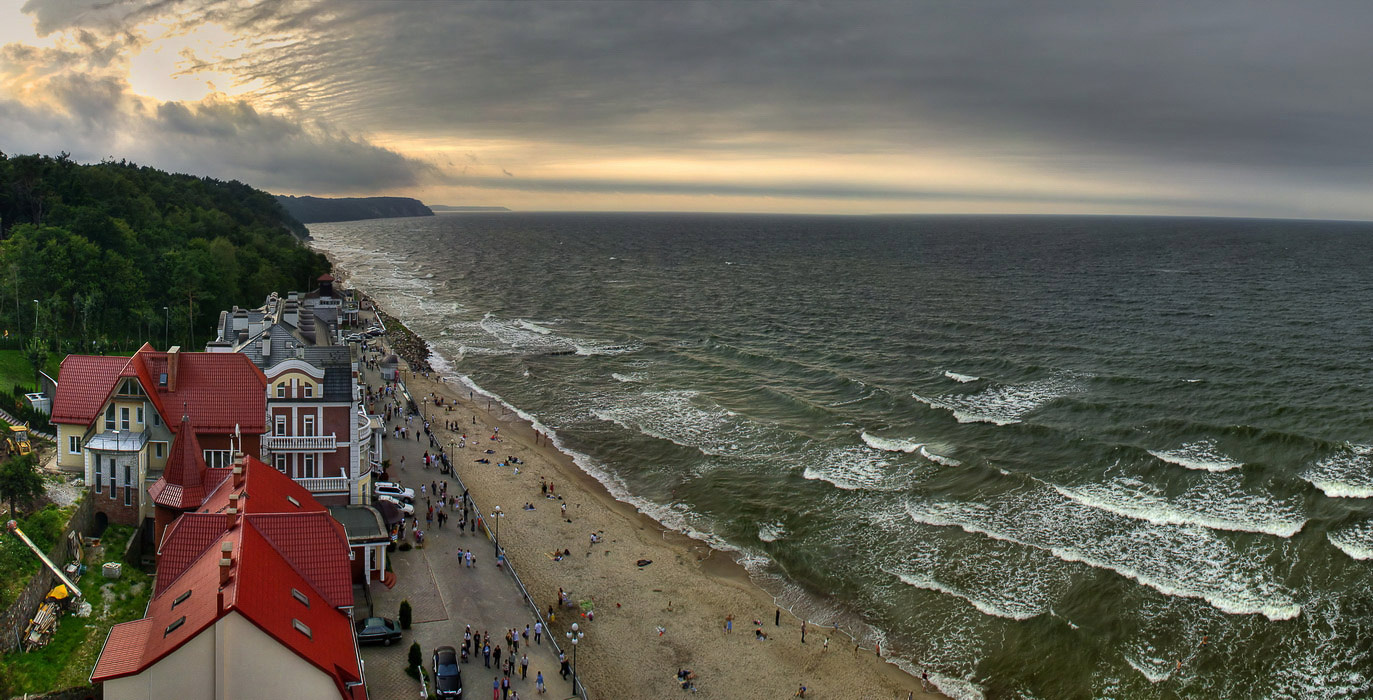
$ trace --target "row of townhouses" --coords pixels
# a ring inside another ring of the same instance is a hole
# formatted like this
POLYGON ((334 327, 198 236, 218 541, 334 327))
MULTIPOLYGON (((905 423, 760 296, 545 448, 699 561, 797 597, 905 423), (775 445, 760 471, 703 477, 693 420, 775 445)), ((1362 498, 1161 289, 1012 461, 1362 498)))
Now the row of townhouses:
POLYGON ((143 619, 114 627, 91 679, 102 683, 106 698, 191 697, 248 698, 285 687, 301 698, 366 698, 361 664, 352 632, 354 589, 384 580, 391 517, 371 506, 371 482, 382 461, 382 419, 366 413, 359 371, 360 349, 344 340, 343 329, 358 324, 358 305, 325 274, 314 292, 269 297, 261 308, 221 312, 216 339, 201 353, 144 346, 130 357, 68 356, 63 362, 52 401, 52 421, 57 428, 59 468, 81 475, 93 501, 98 529, 113 522, 138 528, 146 552, 154 552, 157 570, 152 600, 143 619))

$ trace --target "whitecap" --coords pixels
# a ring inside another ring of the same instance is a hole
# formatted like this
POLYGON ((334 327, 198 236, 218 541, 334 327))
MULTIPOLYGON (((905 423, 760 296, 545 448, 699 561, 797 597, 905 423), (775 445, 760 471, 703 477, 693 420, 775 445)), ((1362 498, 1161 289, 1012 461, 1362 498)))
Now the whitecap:
POLYGON ((1082 391, 1081 383, 1077 376, 1065 374, 1024 384, 990 386, 982 391, 971 394, 949 394, 931 398, 912 393, 913 398, 932 407, 950 411, 959 423, 983 422, 1001 426, 1019 423, 1029 414, 1058 399, 1082 391))
POLYGON ((1373 559, 1373 521, 1365 520, 1327 532, 1327 538, 1330 543, 1355 560, 1366 560, 1373 559))
POLYGON ((950 371, 944 371, 944 376, 954 381, 961 383, 969 383, 979 381, 981 377, 957 373, 950 371))
POLYGON ((787 532, 781 523, 777 521, 761 523, 758 529, 758 537, 761 541, 770 543, 786 537, 787 532))
POLYGON ((1217 476, 1196 481, 1183 492, 1174 496, 1166 496, 1160 489, 1133 477, 1116 478, 1105 482, 1070 487, 1051 485, 1062 495, 1086 506, 1159 525, 1196 525, 1219 530, 1262 533, 1284 538, 1292 537, 1305 526, 1306 518, 1298 496, 1276 501, 1270 496, 1253 494, 1244 490, 1238 480, 1217 476))
POLYGON ((1196 442, 1186 443, 1175 450, 1147 451, 1153 456, 1161 460, 1190 469, 1214 472, 1226 471, 1242 467, 1243 463, 1233 459, 1219 451, 1217 443, 1212 439, 1208 438, 1196 442))
POLYGON ((951 467, 957 467, 962 465, 962 462, 951 457, 931 452, 924 446, 920 446, 919 452, 926 460, 951 467))
POLYGON ((1344 449, 1319 460, 1300 476, 1330 497, 1349 498, 1373 498, 1373 459, 1370 459, 1370 453, 1373 449, 1366 445, 1347 445, 1344 449))
POLYGON ((871 435, 865 432, 861 432, 861 439, 869 446, 875 449, 886 451, 909 453, 913 453, 921 449, 924 443, 920 443, 909 440, 894 438, 885 438, 871 435))

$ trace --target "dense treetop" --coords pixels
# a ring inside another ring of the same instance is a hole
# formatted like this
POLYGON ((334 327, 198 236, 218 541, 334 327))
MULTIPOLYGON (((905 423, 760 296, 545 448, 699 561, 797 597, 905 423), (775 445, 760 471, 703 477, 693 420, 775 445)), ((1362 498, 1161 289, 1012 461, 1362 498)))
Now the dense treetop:
POLYGON ((269 292, 311 288, 316 277, 330 269, 327 259, 300 244, 306 228, 288 214, 271 195, 239 182, 169 173, 121 161, 82 165, 67 157, 0 155, 0 324, 7 346, 35 334, 59 351, 127 349, 148 339, 161 348, 165 332, 169 342, 194 349, 208 341, 219 311, 235 304, 258 306, 269 292))

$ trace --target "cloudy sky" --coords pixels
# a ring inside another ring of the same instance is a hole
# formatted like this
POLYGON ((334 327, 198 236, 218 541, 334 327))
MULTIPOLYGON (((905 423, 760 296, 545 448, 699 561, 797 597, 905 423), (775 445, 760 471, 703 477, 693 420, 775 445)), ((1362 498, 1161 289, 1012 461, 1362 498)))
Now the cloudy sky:
POLYGON ((519 209, 697 210, 701 211, 1134 213, 1373 218, 1373 108, 1373 3, 1024 1, 774 2, 765 1, 351 2, 340 0, 0 0, 0 149, 9 154, 68 151, 78 160, 127 159, 171 170, 242 180, 272 192, 323 195, 408 194, 436 204, 504 205, 519 209))

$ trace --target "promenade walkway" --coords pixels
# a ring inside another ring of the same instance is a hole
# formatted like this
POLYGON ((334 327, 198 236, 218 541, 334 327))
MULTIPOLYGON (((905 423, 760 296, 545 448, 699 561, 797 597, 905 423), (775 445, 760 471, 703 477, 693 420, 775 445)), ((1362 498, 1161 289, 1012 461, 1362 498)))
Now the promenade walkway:
MULTIPOLYGON (((409 600, 413 610, 412 629, 406 633, 401 645, 364 647, 362 652, 369 695, 374 700, 408 700, 419 697, 420 684, 403 672, 410 643, 419 641, 426 669, 430 668, 433 649, 446 644, 460 650, 465 625, 471 625, 474 635, 489 631, 493 646, 504 643, 505 630, 532 627, 536 620, 510 573, 496 568, 496 548, 485 534, 474 534, 470 526, 464 535, 458 528, 455 516, 443 527, 425 528, 426 495, 420 495, 420 486, 447 481, 449 496, 462 494, 456 482, 436 469, 422 469, 424 451, 430 450, 420 418, 415 418, 410 439, 384 438, 384 452, 391 465, 390 477, 415 491, 415 511, 425 535, 425 548, 390 554, 397 583, 392 590, 378 584, 373 587, 373 614, 396 619, 401 600, 409 600), (471 549, 476 557, 475 566, 469 569, 459 563, 458 549, 471 549), (412 436, 417 428, 422 437, 418 441, 412 436), (401 455, 405 456, 405 469, 399 467, 401 455)), ((518 666, 512 678, 512 689, 523 700, 573 697, 571 683, 560 678, 557 655, 546 634, 541 645, 521 640, 520 651, 529 655, 528 679, 520 680, 518 666), (548 694, 539 697, 534 686, 537 672, 543 672, 548 694)), ((487 669, 479 653, 462 666, 464 698, 487 698, 500 671, 494 663, 487 669)), ((362 377, 374 388, 380 384, 379 373, 365 368, 362 377)), ((387 424, 388 436, 392 427, 405 424, 402 417, 387 424)))

